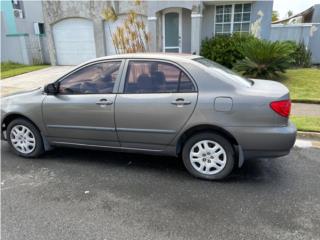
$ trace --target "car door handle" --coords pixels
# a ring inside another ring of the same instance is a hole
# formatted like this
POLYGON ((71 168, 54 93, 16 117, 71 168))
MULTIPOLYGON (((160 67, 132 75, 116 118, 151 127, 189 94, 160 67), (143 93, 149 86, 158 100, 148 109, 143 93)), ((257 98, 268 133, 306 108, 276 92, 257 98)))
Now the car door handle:
POLYGON ((179 98, 171 102, 171 104, 179 106, 186 105, 190 105, 191 103, 191 101, 186 101, 182 98, 179 98))
POLYGON ((113 103, 114 102, 106 99, 101 99, 97 102, 96 103, 96 104, 101 106, 102 105, 112 105, 113 103))

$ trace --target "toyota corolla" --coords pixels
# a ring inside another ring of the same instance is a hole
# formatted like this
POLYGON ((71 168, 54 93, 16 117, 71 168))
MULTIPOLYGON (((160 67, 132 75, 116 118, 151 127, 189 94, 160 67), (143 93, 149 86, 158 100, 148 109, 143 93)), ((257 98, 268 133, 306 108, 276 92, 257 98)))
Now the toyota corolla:
POLYGON ((287 155, 294 144, 296 136, 296 128, 288 119, 291 105, 288 89, 283 85, 274 81, 246 79, 214 62, 196 55, 162 54, 126 54, 95 59, 80 65, 56 81, 36 90, 2 98, 2 135, 8 142, 15 153, 23 157, 37 157, 56 146, 65 146, 168 155, 181 157, 187 170, 196 177, 213 180, 227 177, 235 167, 241 167, 245 159, 265 157, 269 158, 287 155))

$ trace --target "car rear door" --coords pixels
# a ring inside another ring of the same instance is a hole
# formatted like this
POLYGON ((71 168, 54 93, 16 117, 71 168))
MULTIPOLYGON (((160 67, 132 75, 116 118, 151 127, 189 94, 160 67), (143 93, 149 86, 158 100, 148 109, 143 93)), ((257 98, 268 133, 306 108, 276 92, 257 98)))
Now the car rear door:
POLYGON ((192 114, 197 102, 197 89, 195 85, 188 74, 177 65, 169 62, 150 60, 127 60, 125 68, 127 73, 123 75, 120 87, 120 92, 117 96, 115 108, 115 114, 116 126, 121 146, 127 148, 135 148, 153 150, 162 150, 170 143, 192 114))
POLYGON ((58 144, 85 145, 118 147, 120 146, 115 129, 114 116, 114 104, 116 96, 116 89, 119 87, 120 75, 123 65, 121 60, 114 60, 95 63, 84 67, 68 75, 59 82, 59 93, 55 95, 47 95, 43 103, 43 117, 47 130, 48 139, 52 142, 58 144))

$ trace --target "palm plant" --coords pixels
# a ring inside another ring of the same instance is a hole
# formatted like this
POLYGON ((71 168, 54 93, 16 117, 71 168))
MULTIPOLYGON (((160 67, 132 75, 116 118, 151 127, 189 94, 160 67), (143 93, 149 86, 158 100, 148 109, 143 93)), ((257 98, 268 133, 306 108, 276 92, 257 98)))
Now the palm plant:
POLYGON ((244 59, 237 61, 234 67, 235 70, 242 73, 244 75, 249 77, 256 78, 272 79, 278 77, 280 72, 284 73, 286 69, 289 68, 292 61, 291 55, 293 51, 292 47, 287 44, 283 42, 273 42, 254 38, 249 41, 245 42, 241 45, 240 50, 244 57, 244 59))
MULTIPOLYGON (((111 34, 113 44, 117 53, 124 53, 145 52, 149 51, 149 47, 150 37, 149 33, 146 31, 146 27, 142 19, 134 10, 130 10, 126 17, 121 25, 116 28, 114 32, 111 31, 110 25, 118 20, 118 16, 114 8, 110 6, 102 12, 102 16, 106 21, 108 25, 109 31, 110 36, 111 34)), ((142 1, 136 0, 135 3, 139 7, 142 1)))

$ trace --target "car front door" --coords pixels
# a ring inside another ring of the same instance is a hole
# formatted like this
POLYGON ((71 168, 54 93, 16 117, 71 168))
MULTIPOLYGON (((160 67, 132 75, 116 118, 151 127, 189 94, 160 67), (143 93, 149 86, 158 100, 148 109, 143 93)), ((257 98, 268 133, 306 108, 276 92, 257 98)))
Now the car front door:
POLYGON ((122 79, 120 90, 116 100, 115 111, 115 117, 119 139, 122 147, 127 148, 135 148, 153 150, 163 150, 173 139, 190 117, 195 107, 197 100, 197 92, 196 87, 188 75, 175 64, 161 61, 139 60, 128 60, 126 69, 126 74, 122 79))
POLYGON ((118 147, 120 146, 115 129, 114 114, 114 104, 116 96, 115 90, 117 89, 120 80, 122 61, 109 61, 93 63, 73 72, 65 77, 57 83, 59 90, 58 94, 46 96, 43 103, 43 116, 47 131, 49 141, 58 144, 85 145, 118 147))

